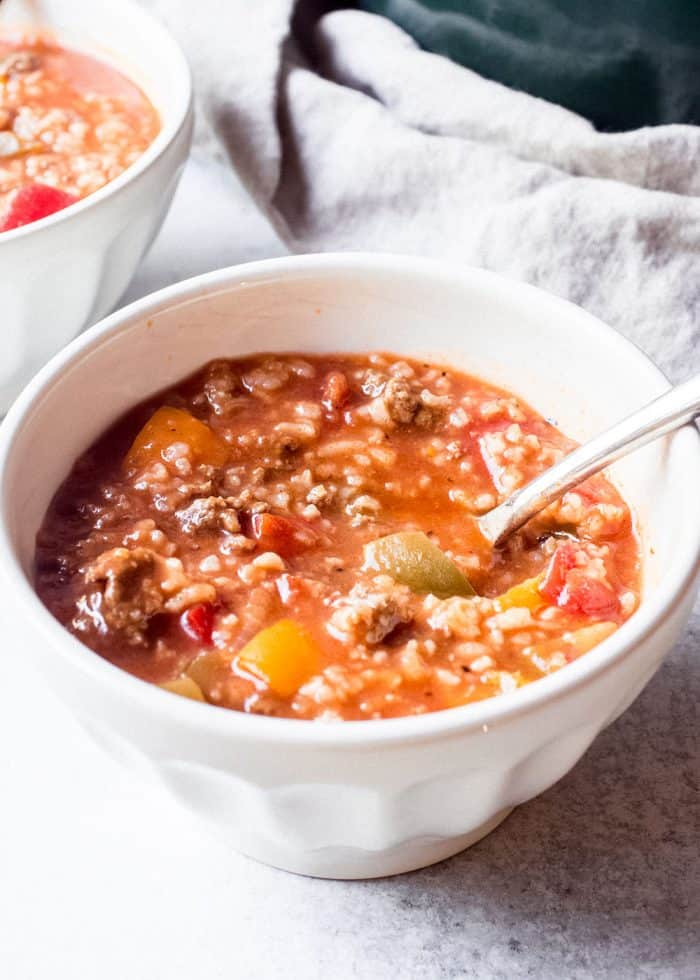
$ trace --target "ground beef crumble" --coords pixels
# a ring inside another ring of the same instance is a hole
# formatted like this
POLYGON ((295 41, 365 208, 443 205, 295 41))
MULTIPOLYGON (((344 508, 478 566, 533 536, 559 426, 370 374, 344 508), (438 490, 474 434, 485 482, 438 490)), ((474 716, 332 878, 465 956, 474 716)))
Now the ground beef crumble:
POLYGON ((369 583, 359 583, 352 588, 349 593, 333 603, 334 611, 328 622, 328 629, 331 634, 350 644, 380 644, 398 625, 409 622, 412 618, 410 590, 405 586, 398 585, 395 581, 387 576, 378 576, 369 583))

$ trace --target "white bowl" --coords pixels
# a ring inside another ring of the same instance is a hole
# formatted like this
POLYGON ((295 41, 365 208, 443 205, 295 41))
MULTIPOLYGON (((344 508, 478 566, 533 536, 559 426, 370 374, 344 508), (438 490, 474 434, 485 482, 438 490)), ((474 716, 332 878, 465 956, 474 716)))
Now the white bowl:
POLYGON ((0 431, 0 569, 14 618, 21 617, 27 652, 88 730, 111 752, 157 778, 239 850, 262 861, 297 872, 328 877, 368 877, 406 871, 445 858, 483 837, 515 806, 548 788, 574 765, 597 734, 635 699, 676 639, 689 614, 698 578, 700 547, 700 457, 698 432, 691 426, 619 463, 612 473, 639 516, 646 564, 644 598, 640 610, 609 639, 573 664, 518 691, 472 705, 418 717, 328 724, 246 715, 182 699, 140 681, 95 655, 59 625, 36 597, 30 581, 35 535, 52 495, 77 456, 114 420, 135 402, 180 379, 211 358, 266 350, 347 351, 379 348, 444 361, 509 387, 580 440, 666 389, 667 381, 642 353, 608 327, 576 307, 532 288, 485 272, 405 257, 345 254, 274 259, 208 274, 164 290, 109 317, 56 356, 17 400, 0 431))
POLYGON ((189 68, 176 42, 156 20, 130 0, 6 0, 0 4, 0 29, 37 24, 48 27, 60 42, 110 63, 140 85, 160 113, 162 128, 153 143, 133 165, 100 190, 61 212, 0 235, 0 309, 3 315, 0 336, 0 415, 4 412, 23 385, 43 363, 88 324, 105 315, 112 308, 128 284, 167 212, 190 147, 192 124, 192 89, 189 68))

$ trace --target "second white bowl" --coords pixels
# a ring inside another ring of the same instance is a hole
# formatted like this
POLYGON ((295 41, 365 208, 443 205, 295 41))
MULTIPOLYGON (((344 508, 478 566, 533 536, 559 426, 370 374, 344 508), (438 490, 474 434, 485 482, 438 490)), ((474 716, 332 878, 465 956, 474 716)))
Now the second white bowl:
POLYGON ((0 309, 3 315, 0 336, 0 416, 17 393, 42 364, 81 330, 111 309, 127 286, 167 212, 189 150, 192 127, 192 90, 189 68, 176 42, 158 22, 130 0, 8 0, 0 5, 0 29, 35 24, 48 28, 58 41, 113 65, 140 85, 161 115, 162 129, 152 144, 133 165, 104 187, 69 208, 34 223, 0 234, 0 309))

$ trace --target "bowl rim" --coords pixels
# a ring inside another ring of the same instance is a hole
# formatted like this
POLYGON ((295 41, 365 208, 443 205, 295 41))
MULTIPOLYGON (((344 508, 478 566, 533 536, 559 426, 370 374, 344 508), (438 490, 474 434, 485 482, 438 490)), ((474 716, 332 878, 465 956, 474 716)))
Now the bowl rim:
MULTIPOLYGON (((421 715, 372 720, 314 723, 307 720, 258 716, 193 701, 144 682, 99 656, 65 629, 40 601, 15 552, 8 525, 7 465, 21 437, 24 424, 38 409, 55 381, 81 359, 135 325, 165 309, 257 282, 347 274, 399 274, 429 278, 437 285, 460 281, 487 288, 491 293, 506 288, 525 305, 558 314, 566 329, 583 329, 593 337, 604 335, 624 356, 655 374, 663 387, 669 387, 666 377, 636 345, 580 307, 534 286, 482 269, 445 261, 387 253, 348 252, 286 256, 240 264, 187 279, 150 294, 113 313, 75 339, 47 363, 18 397, 0 428, 0 571, 20 608, 42 633, 52 655, 69 658, 73 667, 113 695, 137 702, 154 717, 168 717, 186 728, 207 730, 212 736, 262 742, 279 741, 316 748, 347 748, 430 741, 481 730, 485 733, 587 685, 634 651, 637 645, 655 631, 693 587, 700 571, 700 497, 693 514, 685 514, 689 532, 682 536, 673 565, 655 591, 613 635, 567 667, 516 690, 478 702, 421 715)), ((700 432, 691 424, 666 437, 668 445, 678 444, 673 463, 690 472, 691 486, 700 479, 700 432)))
MULTIPOLYGON (((171 109, 171 119, 162 125, 154 139, 137 159, 118 175, 96 191, 68 206, 43 218, 4 232, 0 232, 0 250, 4 247, 62 223, 77 219, 87 210, 120 193, 127 185, 152 168, 175 141, 188 124, 193 111, 194 94, 191 69, 182 49, 174 37, 163 23, 149 11, 133 0, 118 0, 119 8, 125 17, 140 18, 148 22, 158 38, 158 42, 164 49, 168 49, 177 74, 183 82, 171 109)), ((128 69, 119 67, 119 71, 142 89, 140 84, 130 77, 128 69)), ((61 43, 61 31, 56 31, 56 40, 61 43)), ((100 0, 107 2, 116 8, 116 0, 100 0)), ((103 61, 96 52, 93 57, 103 61)), ((105 39, 105 48, 109 47, 108 39, 105 39)), ((156 107, 162 122, 162 112, 156 107)), ((90 53, 89 44, 85 50, 90 53)))

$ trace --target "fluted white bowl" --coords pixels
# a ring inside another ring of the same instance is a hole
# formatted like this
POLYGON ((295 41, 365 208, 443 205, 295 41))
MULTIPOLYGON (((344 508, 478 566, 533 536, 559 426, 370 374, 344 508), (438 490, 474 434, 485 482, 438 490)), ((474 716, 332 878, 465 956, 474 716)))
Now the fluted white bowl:
POLYGON ((136 271, 139 262, 157 232, 168 209, 189 150, 192 126, 192 89, 189 68, 176 42, 152 16, 131 0, 5 0, 0 5, 0 30, 38 24, 49 29, 58 41, 113 65, 141 86, 160 114, 162 127, 153 143, 134 164, 100 190, 66 209, 31 224, 0 234, 0 308, 3 317, 0 333, 0 414, 4 413, 14 397, 36 370, 89 323, 95 322, 113 307, 136 271))
POLYGON ((94 737, 115 755, 158 780, 236 848, 260 860, 296 872, 329 877, 370 877, 406 871, 444 858, 473 843, 498 824, 511 808, 548 788, 574 765, 597 734, 629 705, 656 670, 687 620, 697 585, 700 549, 700 454, 698 432, 691 426, 617 464, 612 474, 637 513, 645 561, 643 601, 639 610, 609 639, 571 665, 518 691, 479 703, 419 717, 327 724, 247 715, 182 699, 138 680, 95 655, 55 621, 33 592, 31 574, 35 535, 51 497, 77 456, 113 421, 136 402, 187 375, 208 359, 268 350, 359 351, 378 348, 438 360, 507 386, 577 439, 583 439, 668 387, 663 376, 638 349, 584 311, 531 287, 478 270, 385 255, 316 255, 268 260, 208 274, 161 291, 105 319, 56 356, 17 400, 0 431, 0 570, 14 618, 21 617, 27 655, 94 737))

